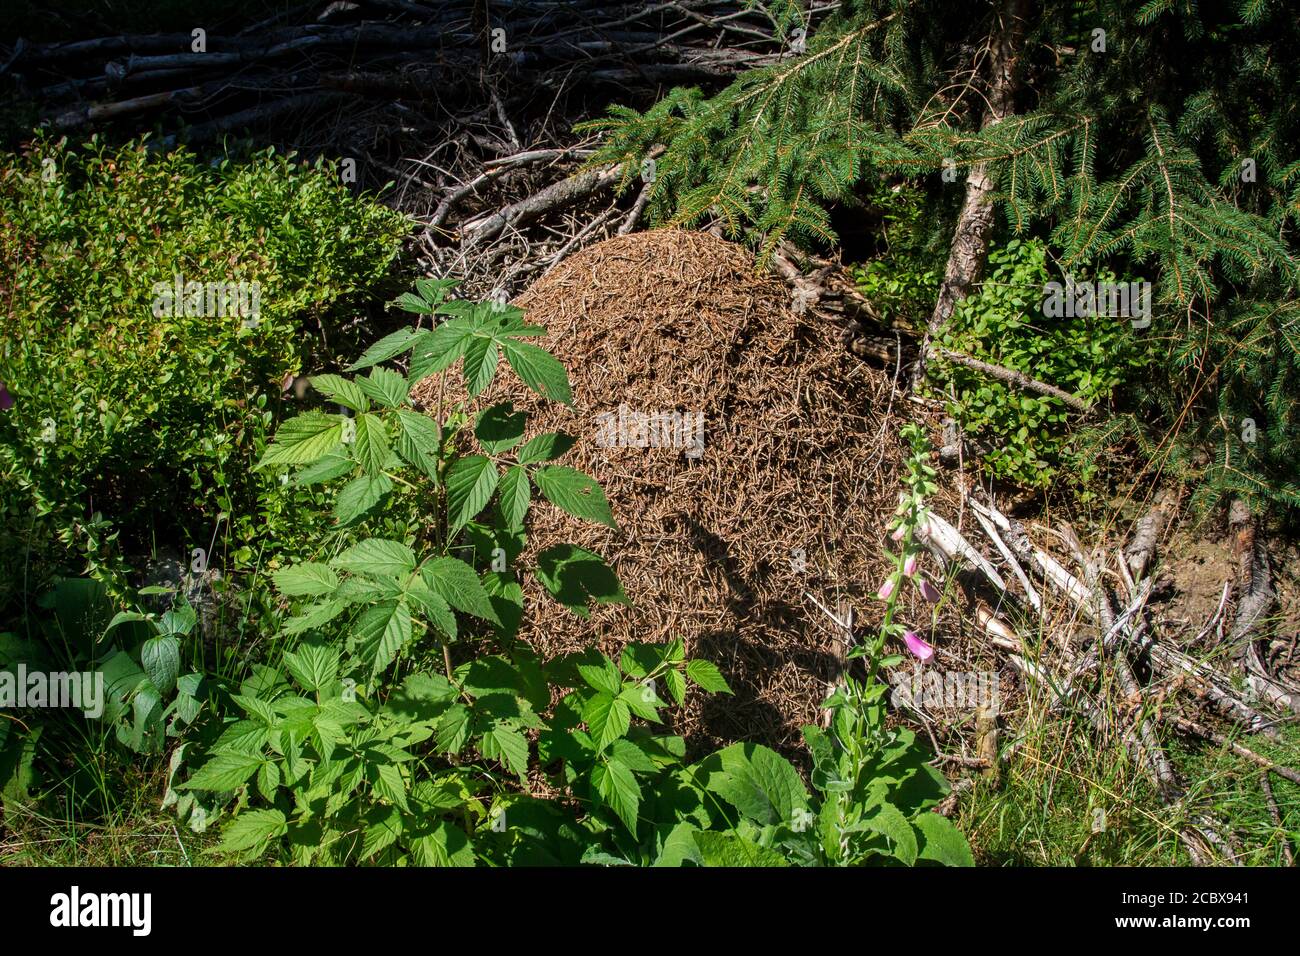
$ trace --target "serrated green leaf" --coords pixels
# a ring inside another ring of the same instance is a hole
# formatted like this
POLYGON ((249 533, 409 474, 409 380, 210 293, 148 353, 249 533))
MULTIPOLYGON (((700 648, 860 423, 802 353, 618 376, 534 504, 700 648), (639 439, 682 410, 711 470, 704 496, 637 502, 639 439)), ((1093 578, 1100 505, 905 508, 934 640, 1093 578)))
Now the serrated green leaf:
POLYGON ((379 416, 369 413, 358 415, 356 422, 356 436, 354 449, 357 460, 366 472, 373 475, 379 474, 388 462, 392 452, 384 422, 379 416))
POLYGON ((520 465, 553 460, 561 456, 574 446, 575 440, 572 436, 562 433, 544 433, 536 436, 525 443, 518 453, 517 459, 520 465))
POLYGON ((365 394, 358 384, 353 381, 334 374, 313 375, 309 380, 309 384, 316 390, 358 413, 369 410, 369 402, 365 394))
POLYGON ((498 484, 498 507, 503 521, 507 529, 522 529, 531 501, 531 488, 526 472, 523 467, 516 465, 507 469, 498 484))
POLYGON ((474 330, 473 324, 466 318, 454 318, 441 324, 421 338, 413 350, 410 371, 408 378, 412 383, 450 367, 458 359, 464 355, 474 330))
POLYGON ((527 417, 523 412, 515 412, 513 403, 507 401, 490 406, 479 414, 475 427, 475 435, 482 447, 490 454, 500 454, 515 446, 523 438, 527 417))
POLYGON ((369 347, 358 360, 349 367, 348 371, 357 371, 387 360, 413 348, 421 336, 429 335, 428 331, 421 331, 407 327, 382 338, 369 347))
POLYGON ((493 379, 499 358, 499 348, 494 340, 482 337, 475 337, 470 340, 465 349, 464 362, 465 376, 470 396, 477 396, 485 390, 493 379))
POLYGON ((378 675, 390 665, 400 650, 412 639, 412 622, 409 608, 405 601, 394 601, 386 601, 368 608, 358 617, 355 628, 360 643, 358 653, 370 663, 372 674, 378 675))
POLYGON ((686 676, 693 682, 705 690, 711 692, 731 693, 731 689, 718 668, 711 662, 700 659, 688 661, 686 668, 686 676))
POLYGON ((340 653, 336 648, 311 644, 303 644, 295 651, 283 654, 286 668, 299 685, 311 692, 321 692, 332 684, 338 676, 340 661, 340 653))
POLYGON ((397 412, 399 431, 397 442, 397 450, 404 460, 421 471, 436 483, 439 479, 437 468, 442 439, 441 429, 434 420, 423 414, 403 409, 397 412))
POLYGON ((455 608, 496 624, 500 623, 487 593, 474 569, 464 562, 450 557, 440 557, 427 562, 422 569, 422 576, 429 587, 455 608))
POLYGON ((245 810, 223 828, 221 842, 213 851, 224 853, 246 853, 260 851, 272 840, 284 836, 288 831, 286 818, 281 811, 270 809, 262 810, 245 810))
POLYGON ((408 402, 409 384, 406 377, 390 369, 382 368, 374 368, 368 376, 357 378, 355 383, 368 398, 385 408, 398 408, 408 402))
POLYGON ((598 763, 591 769, 591 781, 596 790, 616 814, 635 838, 637 830, 638 814, 642 795, 641 790, 630 768, 617 759, 612 758, 604 762, 598 763))
POLYGON ((533 477, 539 490, 547 499, 568 513, 576 517, 603 524, 612 528, 616 526, 603 490, 592 478, 572 468, 552 465, 538 468, 533 477))
POLYGON ((537 346, 514 339, 506 339, 502 344, 508 362, 519 376, 532 390, 545 397, 572 406, 573 398, 567 373, 562 363, 545 350, 537 346))
POLYGON ((341 417, 317 412, 308 412, 287 421, 279 428, 272 443, 266 450, 262 458, 255 467, 260 468, 276 465, 309 465, 342 446, 343 422, 341 417))
POLYGON ((264 761, 262 757, 247 754, 223 753, 214 757, 206 763, 187 781, 176 789, 202 790, 222 792, 233 790, 245 783, 260 767, 264 761))
POLYGON ((446 477, 448 517, 453 533, 457 532, 480 513, 487 504, 496 488, 500 475, 491 460, 481 455, 472 455, 458 459, 448 471, 446 477))
POLYGON ((304 562, 281 569, 271 576, 277 591, 286 596, 318 596, 332 593, 339 585, 339 579, 332 569, 322 563, 304 562))
POLYGON ((362 517, 390 493, 393 486, 391 480, 384 474, 365 474, 356 478, 343 487, 335 500, 334 515, 337 522, 341 525, 348 525, 362 517))
POLYGON ((330 561, 330 565, 350 572, 381 576, 399 576, 414 569, 416 564, 415 554, 407 545, 387 539, 370 538, 357 543, 330 561))

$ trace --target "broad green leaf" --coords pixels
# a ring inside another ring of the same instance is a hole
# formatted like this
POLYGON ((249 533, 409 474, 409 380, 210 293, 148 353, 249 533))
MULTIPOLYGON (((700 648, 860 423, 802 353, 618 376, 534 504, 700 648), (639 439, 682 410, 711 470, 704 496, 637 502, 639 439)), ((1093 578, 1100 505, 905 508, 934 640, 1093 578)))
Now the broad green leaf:
POLYGON ((399 765, 391 763, 383 763, 371 766, 370 780, 373 790, 377 795, 404 810, 409 810, 407 799, 407 785, 399 765))
POLYGON ((222 829, 222 842, 215 848, 215 852, 240 853, 262 850, 271 840, 284 836, 288 831, 286 818, 281 811, 272 809, 244 810, 222 829))
POLYGON ((635 839, 637 830, 638 814, 641 798, 641 790, 630 768, 617 759, 612 758, 606 761, 595 764, 591 771, 591 781, 597 792, 614 811, 635 839))
POLYGON ((615 740, 625 735, 630 727, 630 712, 626 702, 606 692, 601 692, 593 696, 587 703, 583 710, 583 717, 598 750, 602 750, 615 740))
POLYGON ((412 383, 448 368, 463 355, 473 335, 474 325, 466 318, 454 318, 441 324, 421 338, 414 348, 408 378, 412 383))
POLYGON ((392 481, 383 473, 376 475, 368 474, 359 476, 343 487, 336 499, 334 509, 335 518, 340 525, 348 525, 362 517, 392 491, 392 481))
POLYGON ((379 340, 369 347, 357 361, 348 368, 349 372, 366 368, 387 360, 411 349, 422 335, 428 335, 428 332, 422 332, 410 327, 401 329, 379 340))
POLYGON ((762 846, 733 833, 706 831, 697 831, 693 834, 703 866, 734 868, 767 867, 785 867, 790 865, 775 849, 762 846))
POLYGON ((330 562, 332 566, 355 573, 382 576, 398 576, 413 570, 416 564, 414 552, 405 544, 387 539, 370 538, 362 541, 344 551, 330 562))
POLYGON ((328 601, 313 606, 307 609, 300 615, 290 619, 286 622, 283 628, 284 633, 291 635, 321 627, 336 617, 346 609, 348 605, 346 601, 328 601))
POLYGON ((471 842, 463 830, 445 821, 438 821, 432 833, 413 839, 410 844, 414 863, 419 866, 428 867, 475 867, 476 859, 471 842))
POLYGON ((191 778, 175 789, 205 790, 221 792, 233 790, 245 783, 260 767, 264 761, 262 757, 242 754, 225 753, 215 756, 201 767, 191 778))
POLYGON ((448 557, 440 557, 426 562, 421 573, 429 587, 455 608, 496 624, 500 623, 487 593, 474 569, 459 559, 448 557))
POLYGON ((505 526, 510 529, 522 529, 531 502, 531 492, 529 480, 523 467, 516 465, 507 469, 501 478, 498 487, 498 507, 505 526))
POLYGON ((343 431, 342 417, 318 412, 307 412, 283 423, 256 467, 261 468, 276 465, 304 465, 313 463, 342 445, 343 431))
POLYGON ((607 660, 602 660, 600 664, 578 663, 577 668, 581 679, 594 689, 615 695, 619 694, 623 689, 621 676, 612 663, 607 660))
POLYGON ((404 601, 386 601, 366 609, 358 618, 355 627, 360 644, 357 652, 370 662, 372 673, 377 675, 384 671, 392 662, 399 650, 409 642, 412 636, 412 622, 409 608, 404 601))
POLYGON ((373 475, 379 474, 388 462, 392 452, 384 422, 379 416, 369 413, 359 415, 356 421, 355 455, 365 471, 373 475))
POLYGON ((744 816, 760 826, 790 824, 795 809, 807 809, 808 795, 797 770, 783 757, 766 747, 750 743, 736 743, 721 750, 701 762, 699 769, 704 788, 728 801, 744 816))
POLYGON ((518 452, 518 464, 530 464, 553 460, 561 456, 574 446, 575 441, 573 437, 562 433, 544 433, 536 436, 528 441, 518 452))
POLYGON ((299 486, 307 486, 327 482, 348 474, 355 470, 357 464, 349 457, 342 454, 328 454, 315 463, 302 468, 297 473, 294 478, 294 483, 299 486))
POLYGON ((367 815, 372 821, 365 830, 361 855, 362 859, 370 859, 397 841, 402 834, 403 829, 401 812, 395 807, 377 807, 372 813, 367 815))
POLYGON ((435 741, 439 750, 446 753, 458 753, 464 746, 469 737, 470 711, 463 704, 455 704, 446 710, 440 719, 436 730, 435 741))
POLYGON ((527 739, 516 730, 498 724, 480 738, 479 745, 480 751, 485 758, 498 760, 502 763, 522 781, 527 776, 529 749, 527 739))
POLYGON ((368 376, 356 379, 356 384, 367 397, 381 406, 388 408, 396 408, 405 404, 408 400, 409 384, 405 376, 386 368, 374 368, 368 376))
POLYGON ((312 692, 321 692, 330 686, 338 676, 340 661, 339 651, 335 648, 309 644, 303 644, 296 651, 284 653, 285 665, 291 676, 305 689, 312 692))
POLYGON ((410 584, 407 589, 408 596, 416 605, 416 609, 426 617, 447 639, 455 640, 457 635, 456 619, 445 599, 420 578, 410 584))
POLYGON ((537 346, 514 339, 507 339, 502 343, 508 363, 531 389, 547 398, 569 405, 573 405, 573 398, 567 373, 562 363, 545 350, 537 346))
POLYGON ((452 532, 457 532, 481 512, 487 504, 496 488, 499 478, 496 467, 490 459, 480 454, 461 458, 452 465, 446 475, 448 514, 452 532))
POLYGON ((664 681, 673 699, 680 707, 684 702, 686 687, 685 678, 679 670, 674 668, 667 670, 664 674, 664 681))
POLYGON ((418 295, 407 292, 399 296, 394 303, 402 310, 419 314, 433 314, 433 305, 418 295))
POLYGON ((272 577, 276 589, 282 594, 288 596, 318 596, 332 593, 339 585, 339 579, 332 569, 323 564, 312 562, 304 562, 284 568, 274 573, 272 577))
POLYGON ((539 468, 534 474, 534 479, 540 491, 548 500, 570 514, 583 519, 603 524, 612 528, 616 526, 603 490, 592 478, 572 468, 552 465, 539 468))
POLYGON ((686 676, 693 682, 705 690, 711 692, 732 693, 730 688, 717 666, 707 660, 697 659, 688 662, 686 666, 686 676))
POLYGON ((890 843, 893 854, 905 865, 910 866, 914 865, 918 850, 916 833, 906 817, 890 802, 882 802, 872 816, 861 821, 865 827, 886 837, 890 843))
POLYGON ((437 468, 442 438, 440 426, 428 416, 417 412, 401 409, 397 414, 399 429, 397 440, 397 449, 402 458, 436 482, 439 478, 437 468))
POLYGON ((499 359, 499 350, 496 342, 491 339, 482 337, 474 337, 467 345, 464 358, 465 376, 469 393, 472 397, 482 393, 492 381, 499 359))
POLYGON ((142 645, 140 654, 142 667, 160 694, 169 694, 174 687, 180 668, 180 640, 171 634, 146 640, 142 645))
POLYGON ((351 380, 332 374, 323 374, 310 377, 309 384, 316 390, 358 413, 365 412, 369 410, 369 402, 360 386, 351 380))
POLYGON ((917 815, 914 822, 925 840, 919 854, 919 858, 938 862, 948 866, 971 867, 975 865, 969 845, 965 837, 950 820, 939 814, 931 812, 925 812, 917 815))

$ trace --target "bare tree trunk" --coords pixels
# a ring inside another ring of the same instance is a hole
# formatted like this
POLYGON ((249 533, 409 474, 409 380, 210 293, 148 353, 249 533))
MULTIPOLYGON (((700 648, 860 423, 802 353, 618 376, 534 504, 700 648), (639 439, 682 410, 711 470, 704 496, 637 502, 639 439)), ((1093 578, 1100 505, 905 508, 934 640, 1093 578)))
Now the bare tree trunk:
MULTIPOLYGON (((955 229, 943 280, 914 371, 913 386, 918 385, 923 377, 931 340, 939 335, 948 321, 957 302, 968 294, 984 268, 994 217, 992 194, 994 184, 986 163, 976 163, 971 168, 967 177, 964 201, 955 229)), ((987 88, 987 109, 982 120, 982 129, 988 130, 1014 112, 1014 97, 1019 85, 1016 72, 1024 35, 1030 0, 1003 0, 994 29, 989 39, 990 61, 987 88)))

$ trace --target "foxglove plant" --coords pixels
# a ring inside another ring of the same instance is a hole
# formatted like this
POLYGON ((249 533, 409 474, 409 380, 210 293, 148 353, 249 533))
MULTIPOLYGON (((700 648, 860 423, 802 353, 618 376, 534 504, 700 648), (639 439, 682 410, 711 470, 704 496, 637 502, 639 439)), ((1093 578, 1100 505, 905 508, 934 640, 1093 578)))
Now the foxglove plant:
POLYGON ((906 490, 894 516, 894 526, 889 538, 900 545, 899 553, 886 552, 893 563, 893 569, 878 588, 877 597, 886 603, 884 618, 872 644, 862 650, 868 664, 869 683, 874 676, 886 643, 893 637, 901 640, 909 652, 922 661, 931 659, 934 649, 914 631, 894 620, 903 583, 909 580, 927 602, 937 604, 941 598, 941 591, 918 570, 922 542, 928 533, 924 500, 938 488, 934 480, 936 472, 929 462, 929 444, 922 428, 914 423, 907 423, 900 433, 911 445, 911 454, 906 464, 906 490))

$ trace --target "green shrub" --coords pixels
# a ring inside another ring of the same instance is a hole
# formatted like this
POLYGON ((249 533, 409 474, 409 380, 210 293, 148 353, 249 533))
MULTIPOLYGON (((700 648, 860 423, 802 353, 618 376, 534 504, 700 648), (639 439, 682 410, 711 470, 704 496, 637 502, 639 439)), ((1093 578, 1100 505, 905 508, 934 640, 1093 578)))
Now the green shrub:
MULTIPOLYGON (((989 272, 979 291, 958 303, 941 339, 942 346, 1025 374, 1075 394, 1089 404, 1106 400, 1121 383, 1130 381, 1151 359, 1126 318, 1100 315, 1048 318, 1043 314, 1044 287, 1050 279, 1042 242, 1014 240, 989 252, 989 272)), ((988 473, 1036 489, 1050 485, 1068 451, 1073 431, 1069 414, 1061 400, 1016 389, 983 373, 936 359, 928 370, 932 385, 947 398, 949 412, 967 432, 995 446, 982 460, 988 473)), ((1115 282, 1113 274, 1101 271, 1090 279, 1115 282)))
MULTIPOLYGON (((33 511, 37 530, 55 535, 97 575, 121 583, 123 554, 148 554, 159 544, 207 547, 219 517, 227 522, 221 536, 235 567, 253 563, 259 546, 292 528, 293 502, 308 496, 241 466, 262 448, 279 410, 282 380, 299 369, 311 349, 305 318, 323 324, 386 277, 408 226, 402 216, 352 195, 322 162, 310 167, 267 151, 246 165, 204 164, 185 151, 162 154, 137 143, 114 149, 92 140, 83 151, 39 139, 25 155, 7 157, 0 166, 0 255, 6 288, 0 378, 14 398, 14 407, 0 415, 0 466, 10 535, 22 535, 33 511), (197 283, 245 283, 245 306, 258 290, 256 315, 193 315, 235 304, 207 295, 168 315, 166 292, 176 275, 197 283)), ((27 548, 46 550, 34 531, 27 548)))
MULTIPOLYGON (((886 639, 904 637, 904 628, 887 626, 851 656, 868 659, 867 681, 848 678, 829 700, 833 731, 804 728, 816 766, 811 794, 794 766, 769 748, 739 742, 688 766, 685 741, 661 727, 669 701, 682 704, 690 684, 709 692, 730 692, 723 675, 709 662, 686 659, 683 642, 627 646, 617 662, 593 650, 543 662, 512 638, 524 608, 519 572, 533 573, 554 599, 585 615, 589 604, 627 601, 614 573, 599 556, 565 544, 546 546, 532 568, 516 568, 530 512, 556 506, 577 518, 613 525, 609 504, 593 479, 557 462, 573 444, 563 433, 526 436, 526 419, 507 402, 474 412, 471 400, 489 387, 502 357, 536 393, 571 404, 567 372, 555 358, 527 340, 543 333, 514 308, 447 300, 448 282, 423 281, 398 303, 414 312, 451 316, 431 330, 401 329, 377 343, 351 368, 368 374, 314 376, 312 385, 351 414, 311 410, 282 424, 258 468, 295 468, 299 482, 345 482, 333 509, 353 540, 326 560, 293 563, 274 572, 275 585, 295 613, 282 624, 285 638, 308 637, 223 695, 200 732, 175 751, 166 800, 191 827, 207 827, 216 814, 228 814, 215 854, 245 862, 269 852, 301 864, 473 865, 543 864, 775 866, 904 862, 970 863, 966 840, 945 818, 928 812, 947 790, 910 731, 884 727, 884 685, 875 676, 886 639), (447 405, 440 423, 409 408, 409 386, 461 362, 470 399, 447 405), (427 496, 426 518, 394 529, 385 500, 412 486, 427 496), (539 797, 530 782, 540 773, 557 796, 539 797), (410 352, 406 374, 380 364, 410 352), (469 645, 470 659, 454 666, 451 648, 469 645)), ((908 435, 919 451, 908 476, 912 491, 899 512, 904 562, 915 559, 922 498, 935 488, 917 429, 908 435)))

